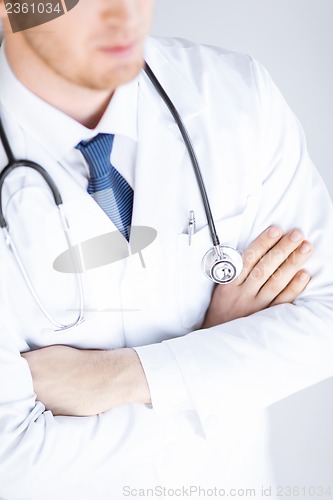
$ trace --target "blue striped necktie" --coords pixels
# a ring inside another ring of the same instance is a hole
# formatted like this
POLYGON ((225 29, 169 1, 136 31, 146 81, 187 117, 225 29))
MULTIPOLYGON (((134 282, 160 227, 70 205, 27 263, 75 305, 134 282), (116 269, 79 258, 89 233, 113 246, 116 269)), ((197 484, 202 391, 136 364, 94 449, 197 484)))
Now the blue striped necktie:
POLYGON ((88 193, 92 195, 95 200, 100 206, 127 240, 129 240, 133 205, 133 197, 134 193, 132 188, 117 170, 111 165, 110 160, 114 137, 114 135, 108 134, 99 134, 90 141, 81 141, 76 147, 83 155, 90 169, 90 178, 88 186, 88 193))

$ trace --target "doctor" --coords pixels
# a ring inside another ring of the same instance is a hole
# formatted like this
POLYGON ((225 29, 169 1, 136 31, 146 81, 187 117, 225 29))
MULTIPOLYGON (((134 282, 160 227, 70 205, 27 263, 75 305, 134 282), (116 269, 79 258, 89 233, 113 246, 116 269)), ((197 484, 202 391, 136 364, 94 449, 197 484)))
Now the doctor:
MULTIPOLYGON (((23 280, 15 260, 1 238, 0 432, 0 497, 20 499, 121 499, 142 489, 197 484, 203 487, 251 487, 250 479, 267 482, 269 475, 257 456, 242 454, 257 424, 262 424, 267 406, 333 375, 333 264, 330 256, 333 237, 333 211, 327 191, 310 161, 301 128, 264 69, 251 58, 182 41, 146 39, 152 11, 151 0, 82 0, 67 14, 44 25, 12 35, 3 0, 0 4, 6 39, 0 60, 0 115, 15 156, 41 163, 60 189, 74 244, 99 240, 100 236, 118 231, 115 224, 87 192, 92 169, 82 147, 101 134, 114 134, 111 162, 134 193, 131 225, 152 227, 158 236, 143 252, 107 265, 94 265, 83 276, 85 321, 75 328, 58 333, 41 312, 23 280), (186 150, 172 117, 142 70, 143 54, 174 102, 188 128, 199 159, 220 240, 227 245, 244 251, 244 270, 236 283, 217 287, 202 274, 201 257, 212 246, 202 201, 186 150), (189 243, 188 216, 193 210, 196 228, 189 243), (315 249, 305 271, 300 271, 312 249, 309 240, 315 249), (310 274, 313 278, 299 299, 294 300, 308 282, 310 274)), ((67 248, 55 206, 43 180, 28 169, 17 169, 5 182, 2 201, 12 235, 34 286, 51 316, 68 325, 78 312, 79 304, 76 276, 53 265, 67 248)), ((1 168, 7 164, 6 154, 1 151, 1 168)))

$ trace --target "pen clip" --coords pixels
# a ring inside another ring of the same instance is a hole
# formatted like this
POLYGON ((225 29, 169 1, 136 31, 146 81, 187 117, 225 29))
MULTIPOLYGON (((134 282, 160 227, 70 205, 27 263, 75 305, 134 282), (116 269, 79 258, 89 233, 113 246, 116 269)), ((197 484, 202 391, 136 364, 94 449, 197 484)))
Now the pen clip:
POLYGON ((190 211, 189 213, 188 224, 188 230, 189 242, 189 246, 191 245, 192 239, 193 234, 194 236, 195 230, 195 218, 194 211, 190 211))

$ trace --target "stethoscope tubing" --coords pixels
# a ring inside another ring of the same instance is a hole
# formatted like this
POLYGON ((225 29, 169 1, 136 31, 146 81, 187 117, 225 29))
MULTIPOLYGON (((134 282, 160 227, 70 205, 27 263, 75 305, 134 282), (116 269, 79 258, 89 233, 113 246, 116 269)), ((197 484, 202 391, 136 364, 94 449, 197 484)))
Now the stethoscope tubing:
POLYGON ((8 227, 3 212, 2 193, 5 180, 10 173, 15 169, 19 167, 27 167, 33 169, 39 173, 44 179, 51 191, 56 205, 61 206, 63 202, 61 194, 52 178, 45 169, 35 162, 28 160, 16 160, 14 156, 11 148, 1 120, 0 118, 0 138, 4 147, 8 160, 8 164, 3 170, 0 175, 0 228, 8 227))
POLYGON ((8 160, 8 164, 3 170, 0 175, 0 227, 3 231, 6 244, 12 252, 17 263, 23 278, 29 290, 36 302, 39 308, 44 315, 56 328, 55 332, 62 332, 80 324, 84 321, 84 291, 82 279, 77 261, 73 251, 73 245, 70 236, 69 226, 63 210, 63 201, 60 192, 52 178, 43 167, 35 162, 28 160, 16 160, 13 154, 1 120, 0 118, 0 138, 4 147, 8 160), (65 325, 54 319, 47 311, 32 284, 16 246, 10 235, 8 224, 4 216, 2 194, 4 182, 9 174, 18 167, 27 167, 36 171, 42 176, 52 193, 55 203, 58 208, 62 226, 74 268, 79 291, 79 311, 78 316, 72 323, 65 325))
POLYGON ((198 184, 205 210, 206 216, 210 231, 212 241, 214 247, 220 247, 220 242, 217 233, 212 212, 200 167, 193 145, 186 127, 178 111, 147 62, 145 62, 144 70, 156 90, 169 110, 175 121, 178 127, 183 139, 189 155, 198 184))

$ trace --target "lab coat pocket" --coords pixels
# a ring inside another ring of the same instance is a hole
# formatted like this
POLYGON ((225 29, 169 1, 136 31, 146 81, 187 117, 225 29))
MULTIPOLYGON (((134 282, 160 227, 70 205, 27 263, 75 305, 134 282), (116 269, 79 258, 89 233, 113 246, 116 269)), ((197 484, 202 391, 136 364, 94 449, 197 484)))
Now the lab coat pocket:
MULTIPOLYGON (((182 322, 183 326, 190 331, 200 328, 204 318, 205 313, 209 305, 214 285, 205 275, 202 269, 202 259, 205 254, 212 246, 212 242, 208 224, 192 236, 190 245, 188 234, 180 234, 178 237, 178 291, 182 322)), ((241 232, 244 213, 215 221, 216 230, 222 245, 237 248, 241 232)))

